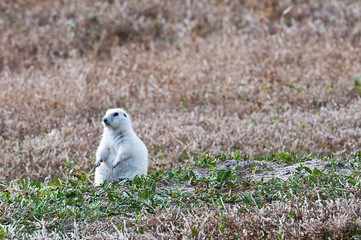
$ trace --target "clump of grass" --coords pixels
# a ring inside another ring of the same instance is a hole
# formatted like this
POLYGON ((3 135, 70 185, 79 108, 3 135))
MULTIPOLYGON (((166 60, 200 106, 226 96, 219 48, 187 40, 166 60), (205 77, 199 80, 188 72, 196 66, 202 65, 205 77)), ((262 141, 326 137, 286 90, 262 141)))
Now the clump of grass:
POLYGON ((358 95, 361 95, 361 77, 357 77, 359 78, 355 78, 354 81, 354 86, 356 91, 358 95))

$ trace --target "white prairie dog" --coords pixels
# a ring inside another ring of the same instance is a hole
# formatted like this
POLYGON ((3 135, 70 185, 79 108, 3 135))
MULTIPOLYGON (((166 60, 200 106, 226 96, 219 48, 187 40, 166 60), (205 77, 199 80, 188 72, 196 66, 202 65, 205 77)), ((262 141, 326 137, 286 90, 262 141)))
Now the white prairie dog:
POLYGON ((96 153, 95 174, 94 185, 99 186, 105 181, 109 183, 119 178, 133 179, 137 174, 138 176, 147 174, 148 164, 148 151, 145 145, 132 129, 130 117, 122 108, 108 109, 103 119, 104 131, 96 153))

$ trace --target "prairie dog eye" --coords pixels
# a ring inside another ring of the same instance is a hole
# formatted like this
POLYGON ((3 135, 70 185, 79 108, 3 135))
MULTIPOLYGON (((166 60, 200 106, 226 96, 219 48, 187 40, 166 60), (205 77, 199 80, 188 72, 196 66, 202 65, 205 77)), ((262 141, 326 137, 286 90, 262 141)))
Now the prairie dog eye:
POLYGON ((118 113, 114 113, 113 116, 118 116, 119 114, 118 113))

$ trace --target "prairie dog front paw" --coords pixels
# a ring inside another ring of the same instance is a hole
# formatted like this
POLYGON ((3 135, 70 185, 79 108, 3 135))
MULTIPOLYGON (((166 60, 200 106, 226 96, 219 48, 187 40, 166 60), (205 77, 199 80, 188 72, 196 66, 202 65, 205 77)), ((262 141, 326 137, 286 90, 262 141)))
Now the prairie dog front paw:
POLYGON ((96 161, 94 165, 95 167, 99 167, 101 163, 102 161, 103 163, 103 159, 100 159, 96 161))
POLYGON ((117 159, 117 161, 113 164, 112 168, 114 169, 115 168, 122 162, 124 158, 121 156, 120 155, 117 159))

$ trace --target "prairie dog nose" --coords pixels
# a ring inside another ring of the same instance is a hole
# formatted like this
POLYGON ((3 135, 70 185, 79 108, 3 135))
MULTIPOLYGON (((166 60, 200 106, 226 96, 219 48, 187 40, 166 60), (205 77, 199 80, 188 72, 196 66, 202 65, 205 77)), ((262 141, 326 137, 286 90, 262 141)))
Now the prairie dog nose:
POLYGON ((107 123, 108 121, 105 117, 103 120, 104 123, 107 123))

